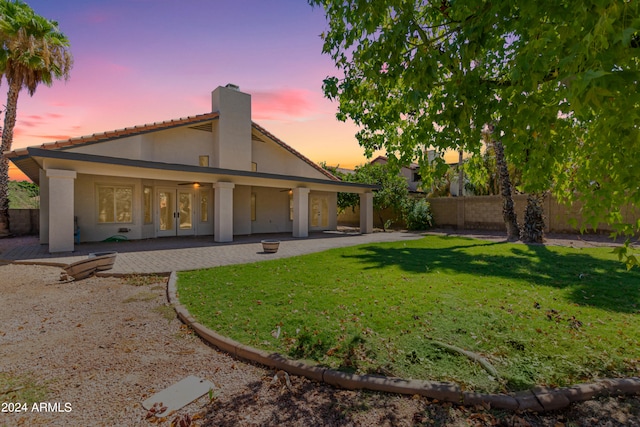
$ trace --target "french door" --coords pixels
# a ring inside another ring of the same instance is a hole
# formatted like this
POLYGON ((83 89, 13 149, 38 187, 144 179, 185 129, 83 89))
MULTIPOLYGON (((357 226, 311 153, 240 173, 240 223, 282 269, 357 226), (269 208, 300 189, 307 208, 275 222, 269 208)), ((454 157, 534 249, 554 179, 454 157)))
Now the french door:
POLYGON ((166 236, 178 236, 191 235, 195 234, 194 219, 194 208, 195 194, 194 190, 188 189, 179 189, 161 188, 157 190, 158 226, 157 234, 159 237, 166 236))

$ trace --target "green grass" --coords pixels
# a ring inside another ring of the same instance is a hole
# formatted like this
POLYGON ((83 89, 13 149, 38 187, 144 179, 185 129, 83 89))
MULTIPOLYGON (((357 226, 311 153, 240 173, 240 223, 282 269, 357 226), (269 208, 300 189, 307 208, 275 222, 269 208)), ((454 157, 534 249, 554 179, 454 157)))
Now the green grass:
POLYGON ((626 270, 608 248, 578 249, 489 242, 469 239, 431 236, 418 240, 343 248, 299 257, 179 273, 178 284, 180 300, 202 324, 243 343, 337 369, 361 373, 375 373, 412 378, 456 382, 470 389, 481 391, 509 391, 529 388, 535 385, 564 386, 603 377, 640 375, 640 272, 626 270), (453 354, 434 344, 435 340, 482 355, 498 370, 498 377, 492 377, 480 365, 459 354, 453 354))

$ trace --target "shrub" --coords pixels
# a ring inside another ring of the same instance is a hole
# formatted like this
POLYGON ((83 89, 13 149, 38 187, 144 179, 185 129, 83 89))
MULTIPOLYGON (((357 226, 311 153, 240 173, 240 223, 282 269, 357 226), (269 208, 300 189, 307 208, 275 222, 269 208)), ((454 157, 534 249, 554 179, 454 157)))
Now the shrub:
POLYGON ((433 226, 433 218, 429 203, 423 199, 408 199, 405 204, 404 211, 404 218, 406 225, 409 230, 424 230, 433 226))

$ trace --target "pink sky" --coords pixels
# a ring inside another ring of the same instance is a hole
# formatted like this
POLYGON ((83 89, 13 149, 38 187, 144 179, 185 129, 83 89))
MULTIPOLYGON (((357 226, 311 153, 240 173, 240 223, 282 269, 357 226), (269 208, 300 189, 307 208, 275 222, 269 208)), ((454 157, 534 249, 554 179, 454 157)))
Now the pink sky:
MULTIPOLYGON (((319 36, 326 28, 323 10, 311 8, 304 0, 112 0, 108 1, 80 0, 26 0, 36 13, 59 22, 60 28, 69 38, 75 61, 69 81, 57 81, 51 88, 41 85, 32 98, 24 90, 20 95, 13 149, 136 125, 210 112, 210 92, 218 86, 233 83, 252 96, 254 121, 314 161, 350 167, 367 162, 354 136, 357 128, 352 124, 335 120, 336 105, 323 97, 321 87, 323 78, 337 73, 330 58, 322 53, 322 41, 319 36)), ((16 170, 12 167, 12 176, 17 180, 16 170)))

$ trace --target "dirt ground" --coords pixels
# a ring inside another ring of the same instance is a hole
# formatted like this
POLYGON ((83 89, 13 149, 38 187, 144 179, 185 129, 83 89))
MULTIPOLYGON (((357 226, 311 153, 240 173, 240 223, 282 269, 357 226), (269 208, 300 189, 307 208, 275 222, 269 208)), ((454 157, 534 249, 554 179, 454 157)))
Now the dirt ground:
POLYGON ((297 377, 290 377, 290 385, 273 381, 275 372, 237 360, 205 344, 178 321, 165 299, 166 279, 137 280, 135 285, 118 278, 92 278, 75 282, 59 281, 61 269, 54 267, 15 265, 0 265, 0 401, 7 410, 10 403, 18 403, 25 392, 32 388, 42 393, 37 403, 60 403, 52 406, 59 412, 0 412, 0 426, 113 425, 168 425, 179 420, 201 426, 553 426, 640 426, 640 396, 622 397, 605 397, 573 405, 565 411, 542 414, 499 411, 484 407, 467 408, 415 396, 388 395, 370 392, 340 390, 297 377), (140 405, 146 398, 191 374, 215 383, 215 389, 167 418, 147 417, 148 412, 140 405))

